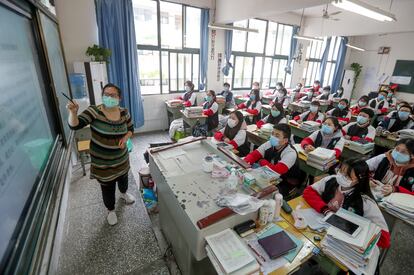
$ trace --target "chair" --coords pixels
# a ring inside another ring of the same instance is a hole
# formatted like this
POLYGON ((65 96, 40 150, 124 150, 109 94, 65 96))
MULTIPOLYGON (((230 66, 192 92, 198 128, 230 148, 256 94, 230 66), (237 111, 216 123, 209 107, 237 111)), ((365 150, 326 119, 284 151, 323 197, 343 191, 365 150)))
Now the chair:
POLYGON ((86 162, 87 155, 89 154, 90 144, 90 140, 84 140, 82 141, 78 141, 77 144, 77 148, 79 155, 83 172, 83 176, 87 175, 86 174, 85 166, 86 162))

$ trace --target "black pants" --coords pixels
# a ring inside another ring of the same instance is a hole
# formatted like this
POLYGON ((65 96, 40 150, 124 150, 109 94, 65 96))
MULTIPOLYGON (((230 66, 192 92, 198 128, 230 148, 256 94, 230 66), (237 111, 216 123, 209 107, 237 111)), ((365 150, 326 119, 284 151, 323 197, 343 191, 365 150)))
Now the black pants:
POLYGON ((115 209, 115 197, 116 183, 118 183, 118 188, 121 193, 126 193, 126 192, 128 188, 128 173, 125 174, 109 182, 105 182, 99 181, 101 187, 103 200, 104 204, 109 211, 111 211, 115 209))

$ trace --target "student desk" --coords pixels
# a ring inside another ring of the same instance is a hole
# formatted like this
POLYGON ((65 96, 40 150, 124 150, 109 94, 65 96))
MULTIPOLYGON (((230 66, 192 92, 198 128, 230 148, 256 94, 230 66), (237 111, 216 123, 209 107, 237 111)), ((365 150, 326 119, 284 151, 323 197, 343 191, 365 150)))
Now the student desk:
POLYGON ((290 110, 293 112, 297 112, 302 113, 306 111, 310 108, 310 105, 305 105, 301 103, 293 102, 291 103, 289 103, 288 108, 290 110))
POLYGON ((168 123, 169 126, 173 120, 177 119, 182 117, 182 113, 180 111, 182 110, 183 106, 182 104, 177 106, 171 106, 168 101, 165 101, 167 113, 168 123))
POLYGON ((248 102, 248 98, 246 97, 234 97, 235 104, 238 105, 246 102, 247 100, 248 102))
POLYGON ((271 95, 264 95, 262 98, 262 104, 270 104, 271 100, 272 102, 275 97, 276 96, 271 95))
POLYGON ((393 149, 396 145, 397 139, 393 137, 389 137, 377 136, 375 138, 375 144, 378 146, 383 147, 389 149, 393 149))
POLYGON ((209 117, 205 115, 195 116, 186 116, 183 110, 179 110, 182 115, 183 120, 184 132, 186 132, 187 127, 185 126, 189 126, 192 133, 193 128, 199 121, 201 125, 202 125, 206 123, 206 118, 209 117))
POLYGON ((309 132, 296 125, 289 123, 290 128, 293 135, 303 139, 304 138, 309 136, 313 132, 309 132))
POLYGON ((235 111, 238 110, 242 113, 243 117, 253 117, 254 115, 249 113, 243 109, 229 108, 225 110, 227 111, 226 112, 230 113, 235 111))

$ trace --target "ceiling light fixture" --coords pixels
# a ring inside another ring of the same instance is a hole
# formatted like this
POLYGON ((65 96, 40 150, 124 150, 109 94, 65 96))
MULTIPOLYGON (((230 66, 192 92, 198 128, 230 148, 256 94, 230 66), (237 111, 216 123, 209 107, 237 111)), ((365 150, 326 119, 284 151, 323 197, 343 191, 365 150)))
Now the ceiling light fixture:
POLYGON ((347 47, 360 51, 367 51, 365 49, 358 47, 348 44, 346 44, 347 47))
POLYGON ((362 15, 379 21, 388 22, 396 21, 396 19, 395 15, 391 13, 378 8, 358 0, 335 0, 330 3, 335 6, 342 9, 362 15))
POLYGON ((315 41, 324 41, 324 39, 320 38, 307 36, 299 35, 294 35, 293 37, 296 39, 302 40, 315 41))
POLYGON ((208 25, 208 27, 212 29, 232 30, 241 31, 257 33, 259 32, 258 29, 253 29, 240 27, 229 25, 216 23, 213 23, 208 25))

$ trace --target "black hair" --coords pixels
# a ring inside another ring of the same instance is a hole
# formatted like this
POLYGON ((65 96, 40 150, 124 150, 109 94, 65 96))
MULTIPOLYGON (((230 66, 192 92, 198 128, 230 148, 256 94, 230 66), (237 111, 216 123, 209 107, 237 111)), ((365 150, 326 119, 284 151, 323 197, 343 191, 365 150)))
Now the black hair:
POLYGON ((410 111, 410 113, 412 113, 412 109, 410 105, 406 104, 401 105, 400 103, 400 107, 397 109, 399 110, 404 107, 404 108, 408 108, 410 111))
POLYGON ((108 83, 103 87, 102 92, 102 96, 104 93, 105 89, 109 88, 113 88, 116 89, 117 92, 119 97, 121 97, 122 93, 120 88, 114 84, 110 83, 108 83))
POLYGON ((315 83, 320 84, 320 81, 319 80, 315 80, 314 83, 315 85, 315 83))
POLYGON ((192 81, 188 80, 185 82, 185 85, 189 86, 191 90, 194 90, 194 85, 192 81))
POLYGON ((332 117, 328 117, 323 121, 327 121, 328 119, 332 121, 334 125, 334 126, 337 130, 341 130, 342 128, 337 118, 335 117, 334 117, 330 116, 332 117))
POLYGON ((401 145, 399 144, 404 144, 407 148, 410 153, 410 155, 413 155, 414 153, 414 139, 406 138, 405 139, 401 139, 397 141, 396 146, 401 145))
POLYGON ((282 104, 277 102, 276 101, 272 107, 276 107, 277 110, 280 111, 281 114, 284 114, 284 109, 282 104))
POLYGON ((282 82, 278 82, 277 81, 276 86, 281 86, 283 89, 284 86, 282 82))
POLYGON ((337 89, 343 92, 344 90, 344 88, 342 86, 337 89))
POLYGON ((338 101, 340 102, 345 102, 348 107, 349 103, 348 99, 344 98, 343 98, 338 101))
POLYGON ((361 114, 361 112, 367 114, 371 120, 374 116, 375 115, 373 110, 369 108, 363 108, 365 109, 361 109, 360 112, 361 114))
POLYGON ((302 88, 303 84, 300 82, 299 82, 295 85, 300 85, 302 88))
POLYGON ((378 92, 378 95, 382 93, 388 94, 387 91, 383 90, 382 90, 378 92))
POLYGON ((332 88, 328 85, 324 87, 323 86, 323 90, 325 90, 330 91, 331 89, 332 88))
POLYGON ((315 100, 311 102, 311 106, 312 105, 320 107, 320 105, 319 101, 315 100))
POLYGON ((366 95, 364 95, 360 97, 358 101, 363 100, 368 103, 369 101, 369 97, 366 95))
POLYGON ((361 194, 365 194, 371 198, 374 198, 373 197, 369 183, 369 174, 370 172, 368 164, 367 164, 365 159, 356 158, 353 158, 342 161, 342 165, 346 165, 346 175, 350 177, 351 177, 352 169, 358 179, 358 183, 354 187, 354 192, 361 194))
POLYGON ((278 123, 280 124, 275 124, 273 128, 274 130, 278 130, 282 132, 283 132, 283 137, 289 139, 290 139, 291 134, 291 130, 289 125, 284 123, 278 123))
POLYGON ((210 91, 210 93, 213 98, 213 102, 217 101, 216 100, 216 94, 214 90, 208 90, 209 93, 210 91))
POLYGON ((285 97, 287 94, 287 89, 283 87, 281 90, 281 91, 285 97))
POLYGON ((255 96, 255 100, 256 102, 261 100, 260 95, 260 90, 258 89, 254 89, 249 93, 251 94, 252 92, 255 96))
POLYGON ((230 87, 230 84, 226 82, 223 84, 223 86, 230 87))
POLYGON ((252 86, 256 85, 260 87, 260 83, 256 81, 252 83, 252 86))

